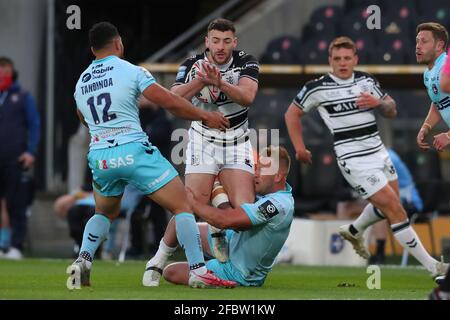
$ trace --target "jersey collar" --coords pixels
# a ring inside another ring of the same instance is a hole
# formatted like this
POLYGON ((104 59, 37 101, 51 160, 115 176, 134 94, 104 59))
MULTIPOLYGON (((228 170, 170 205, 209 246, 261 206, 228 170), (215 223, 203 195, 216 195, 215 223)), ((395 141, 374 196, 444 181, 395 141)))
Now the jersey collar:
POLYGON ((94 60, 93 63, 102 63, 115 58, 119 58, 117 56, 113 55, 109 56, 108 56, 99 60, 94 60))
POLYGON ((349 84, 354 82, 354 76, 355 78, 354 71, 349 79, 344 80, 337 77, 331 73, 329 73, 329 75, 332 79, 334 81, 338 84, 349 84))

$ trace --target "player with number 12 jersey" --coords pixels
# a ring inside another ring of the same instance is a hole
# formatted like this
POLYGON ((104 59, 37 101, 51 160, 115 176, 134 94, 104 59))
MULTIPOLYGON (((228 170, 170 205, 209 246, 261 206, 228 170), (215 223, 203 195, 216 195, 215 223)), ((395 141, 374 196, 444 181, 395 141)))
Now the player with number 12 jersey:
POLYGON ((148 142, 148 137, 141 127, 137 102, 141 92, 154 83, 155 79, 146 69, 132 64, 115 56, 110 56, 103 59, 93 61, 89 67, 84 71, 77 82, 74 96, 78 107, 88 124, 91 137, 90 149, 100 149, 132 142, 148 142))

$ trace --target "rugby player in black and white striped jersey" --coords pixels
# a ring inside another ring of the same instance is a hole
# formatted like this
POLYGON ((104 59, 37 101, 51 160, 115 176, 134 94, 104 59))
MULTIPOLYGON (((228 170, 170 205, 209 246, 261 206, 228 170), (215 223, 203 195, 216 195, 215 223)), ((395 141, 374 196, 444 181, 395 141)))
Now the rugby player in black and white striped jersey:
MULTIPOLYGON (((199 201, 205 204, 210 202, 214 181, 217 175, 229 198, 229 204, 235 208, 244 203, 253 203, 255 199, 254 182, 254 163, 252 146, 250 142, 248 118, 248 110, 255 98, 258 88, 259 63, 253 56, 241 50, 236 50, 237 44, 237 39, 233 22, 225 19, 215 19, 209 24, 205 41, 206 50, 202 53, 187 59, 180 67, 171 91, 180 95, 189 100, 198 107, 207 110, 217 110, 223 113, 230 123, 229 128, 223 132, 209 127, 200 121, 193 121, 189 131, 189 141, 186 151, 186 159, 185 180, 186 186, 192 190, 199 201), (218 99, 209 103, 202 101, 195 96, 206 86, 212 86, 220 90, 218 99), (196 64, 201 63, 203 67, 195 71, 195 76, 192 75, 192 69, 196 64)), ((221 249, 226 247, 224 233, 212 228, 215 257, 224 262, 227 258, 226 251, 221 249)), ((212 201, 214 205, 219 205, 216 201, 212 201)))
POLYGON ((307 83, 291 103, 285 115, 285 119, 289 134, 296 151, 296 158, 303 163, 312 163, 312 156, 305 146, 300 118, 313 108, 317 108, 322 118, 334 137, 334 148, 338 165, 344 177, 360 196, 369 201, 362 213, 352 224, 341 226, 339 232, 343 238, 351 242, 355 250, 361 257, 368 259, 370 255, 365 245, 363 233, 371 225, 386 218, 389 222, 394 235, 401 245, 419 261, 435 278, 444 275, 448 265, 437 261, 428 254, 409 222, 407 215, 399 199, 399 188, 395 169, 383 143, 380 138, 376 122, 375 112, 379 111, 381 115, 387 118, 394 118, 397 114, 395 101, 382 90, 377 80, 369 74, 353 70, 358 62, 355 43, 349 37, 338 37, 331 42, 329 48, 329 62, 332 72, 307 83))

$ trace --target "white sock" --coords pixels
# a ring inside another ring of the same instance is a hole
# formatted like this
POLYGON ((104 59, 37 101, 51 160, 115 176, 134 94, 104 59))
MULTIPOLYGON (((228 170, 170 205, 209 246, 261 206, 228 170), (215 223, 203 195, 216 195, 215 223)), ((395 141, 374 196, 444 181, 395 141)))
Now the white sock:
POLYGON ((161 239, 160 244, 158 250, 155 255, 150 261, 150 265, 155 265, 164 266, 170 256, 172 256, 175 251, 176 251, 177 247, 170 247, 166 245, 163 239, 161 239))
POLYGON ((409 221, 407 220, 403 222, 391 225, 392 231, 395 237, 400 243, 404 249, 405 249, 419 261, 429 272, 434 273, 436 272, 436 266, 437 260, 430 256, 423 246, 419 238, 414 230, 410 225, 409 221))
POLYGON ((363 233, 367 228, 375 223, 384 219, 385 219, 385 217, 382 213, 381 211, 376 208, 370 203, 363 209, 363 210, 359 217, 355 220, 352 224, 354 227, 358 232, 359 233, 363 233))
POLYGON ((202 266, 202 267, 191 270, 190 269, 190 273, 197 275, 201 275, 206 274, 207 270, 206 266, 202 266))

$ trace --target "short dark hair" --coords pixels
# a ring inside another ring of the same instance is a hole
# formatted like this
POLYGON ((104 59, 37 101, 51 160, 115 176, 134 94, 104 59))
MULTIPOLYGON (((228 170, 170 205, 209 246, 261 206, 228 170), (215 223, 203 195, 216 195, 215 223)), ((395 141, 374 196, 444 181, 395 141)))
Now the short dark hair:
POLYGON ((235 28, 233 22, 229 20, 221 18, 219 18, 210 22, 207 29, 208 34, 211 30, 217 30, 222 32, 229 31, 233 31, 231 32, 235 33, 235 28))
POLYGON ((89 31, 89 39, 90 45, 94 50, 98 50, 102 49, 114 39, 120 35, 117 28, 112 24, 108 22, 105 21, 94 24, 89 31))
POLYGON ((341 36, 336 38, 330 43, 328 51, 329 52, 329 56, 331 56, 332 50, 336 48, 336 49, 343 48, 348 49, 352 49, 356 55, 356 46, 352 39, 349 39, 351 38, 345 36, 341 36))
POLYGON ((7 57, 0 57, 0 66, 9 66, 13 68, 14 68, 14 64, 12 60, 13 59, 11 59, 7 57))
POLYGON ((438 23, 434 22, 427 22, 418 25, 416 30, 416 34, 417 34, 421 31, 431 31, 434 39, 440 41, 438 40, 444 41, 444 49, 445 51, 448 45, 449 37, 449 35, 447 29, 442 25, 438 23))

